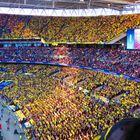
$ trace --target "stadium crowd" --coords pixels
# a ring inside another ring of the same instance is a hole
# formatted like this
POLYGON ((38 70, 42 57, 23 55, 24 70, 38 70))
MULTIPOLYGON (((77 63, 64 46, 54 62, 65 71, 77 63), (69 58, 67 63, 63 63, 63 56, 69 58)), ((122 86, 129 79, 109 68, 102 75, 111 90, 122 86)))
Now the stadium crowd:
POLYGON ((92 42, 97 43, 110 41, 115 38, 119 36, 127 31, 127 29, 134 28, 138 27, 140 23, 140 16, 139 14, 135 14, 133 15, 109 16, 89 17, 80 17, 82 18, 76 17, 40 17, 28 16, 6 15, 0 15, 0 38, 11 39, 22 38, 27 39, 43 38, 47 41, 69 42, 92 42))
POLYGON ((33 123, 34 129, 28 133, 28 139, 31 139, 33 133, 37 140, 43 140, 50 139, 54 140, 65 139, 85 139, 90 140, 98 134, 107 130, 111 126, 123 118, 133 117, 135 109, 139 109, 140 103, 140 84, 133 81, 130 81, 121 77, 116 77, 112 75, 108 75, 100 72, 67 67, 48 66, 38 65, 22 65, 4 64, 0 66, 7 70, 0 75, 0 79, 5 80, 13 80, 14 84, 10 87, 3 90, 2 93, 11 99, 20 107, 22 111, 25 115, 27 119, 34 119, 33 123), (102 100, 102 96, 110 101, 108 102, 102 100), (121 94, 121 98, 118 98, 120 94, 121 94), (101 98, 97 98, 99 95, 101 98), (86 92, 84 91, 86 88, 86 92))
MULTIPOLYGON (((140 84, 123 78, 105 74, 100 72, 93 71, 75 68, 61 67, 54 66, 11 64, 1 64, 0 67, 5 70, 0 72, 0 80, 12 80, 14 83, 0 92, 3 95, 9 98, 15 104, 19 107, 25 116, 25 119, 29 120, 32 119, 33 129, 27 131, 27 138, 31 140, 33 136, 38 140, 70 140, 74 139, 91 140, 97 135, 106 130, 111 126, 123 118, 137 117, 134 112, 140 107, 140 84)), ((43 38, 48 41, 81 42, 89 42, 100 43, 112 40, 113 39, 125 32, 130 28, 138 27, 140 23, 140 17, 139 13, 134 15, 130 15, 116 16, 76 18, 46 17, 19 16, 13 15, 0 15, 0 38, 11 39, 34 39, 43 38)), ((37 62, 44 62, 66 64, 72 64, 78 66, 85 66, 107 70, 118 73, 140 78, 140 51, 128 51, 120 49, 110 48, 81 47, 67 47, 63 46, 51 47, 44 47, 40 46, 36 47, 27 47, 23 46, 17 47, 0 47, 0 61, 37 62)))
POLYGON ((130 51, 121 49, 109 48, 99 48, 92 46, 94 47, 83 47, 79 48, 75 47, 66 47, 63 45, 59 45, 61 46, 53 47, 24 47, 4 47, 0 48, 0 61, 10 61, 37 62, 41 62, 39 63, 46 62, 53 63, 68 64, 72 64, 78 66, 87 66, 93 68, 97 68, 107 70, 109 70, 113 72, 128 75, 134 77, 140 78, 140 51, 130 51))

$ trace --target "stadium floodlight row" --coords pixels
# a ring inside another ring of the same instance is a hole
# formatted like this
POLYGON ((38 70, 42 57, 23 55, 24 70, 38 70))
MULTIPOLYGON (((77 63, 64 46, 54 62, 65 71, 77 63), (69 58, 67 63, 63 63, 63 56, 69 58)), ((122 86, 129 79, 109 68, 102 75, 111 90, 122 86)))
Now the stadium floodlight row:
POLYGON ((82 16, 86 17, 95 16, 99 16, 104 15, 102 16, 115 15, 119 15, 132 14, 136 14, 140 13, 140 5, 138 4, 139 5, 126 6, 125 5, 124 10, 121 11, 107 8, 88 9, 46 9, 30 8, 26 8, 4 7, 0 7, 0 14, 7 14, 24 15, 41 16, 50 16, 59 17, 57 16, 66 17, 82 17, 82 16))

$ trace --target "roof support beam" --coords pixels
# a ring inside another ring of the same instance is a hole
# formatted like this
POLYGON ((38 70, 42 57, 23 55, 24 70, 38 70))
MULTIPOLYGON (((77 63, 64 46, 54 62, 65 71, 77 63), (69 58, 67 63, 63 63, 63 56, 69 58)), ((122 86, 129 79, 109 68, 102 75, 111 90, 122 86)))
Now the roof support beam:
POLYGON ((135 2, 135 0, 98 0, 98 2, 106 2, 120 4, 134 4, 135 2))
POLYGON ((27 4, 27 0, 24 0, 24 4, 27 4))

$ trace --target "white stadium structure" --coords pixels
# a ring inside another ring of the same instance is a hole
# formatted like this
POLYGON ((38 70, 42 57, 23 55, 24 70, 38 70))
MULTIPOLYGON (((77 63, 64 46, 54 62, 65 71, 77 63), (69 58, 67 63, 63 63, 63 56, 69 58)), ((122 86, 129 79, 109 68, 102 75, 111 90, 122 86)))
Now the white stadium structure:
POLYGON ((0 0, 0 13, 7 14, 12 14, 29 15, 48 16, 76 16, 74 17, 83 16, 90 16, 109 15, 115 15, 126 14, 139 13, 140 9, 139 0, 0 0))

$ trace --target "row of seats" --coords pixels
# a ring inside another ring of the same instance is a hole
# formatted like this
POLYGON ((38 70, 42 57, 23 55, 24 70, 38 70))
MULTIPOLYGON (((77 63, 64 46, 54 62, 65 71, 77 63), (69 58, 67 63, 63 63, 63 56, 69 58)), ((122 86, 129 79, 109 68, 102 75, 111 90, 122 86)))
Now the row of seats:
POLYGON ((140 16, 139 14, 136 14, 132 15, 110 16, 88 17, 42 17, 28 16, 6 15, 0 15, 0 38, 21 38, 28 39, 43 38, 47 41, 69 42, 93 42, 97 43, 109 41, 117 37, 123 33, 127 31, 127 29, 131 28, 135 28, 139 26, 140 22, 140 16))
MULTIPOLYGON (((5 80, 13 80, 14 84, 8 88, 3 90, 2 93, 6 95, 10 98, 17 104, 20 106, 22 111, 28 119, 33 119, 34 131, 35 136, 37 140, 44 140, 49 139, 53 140, 70 139, 81 139, 79 140, 85 139, 90 140, 98 134, 106 130, 120 120, 124 118, 132 117, 136 107, 139 108, 140 104, 140 98, 139 94, 140 88, 140 84, 133 81, 126 80, 121 77, 116 77, 112 75, 107 75, 103 73, 99 72, 75 68, 39 65, 19 65, 1 64, 1 67, 6 68, 8 72, 3 72, 3 74, 0 74, 0 79, 5 80), (123 90, 122 96, 117 103, 113 98, 118 96, 118 93, 123 90), (107 103, 103 100, 96 98, 96 96, 100 96, 105 98, 109 100, 109 103, 107 103), (26 75, 26 73, 30 73, 30 75, 26 75), (97 88, 103 86, 99 89, 97 88)), ((28 139, 31 139, 32 135, 31 131, 28 135, 28 139)))

